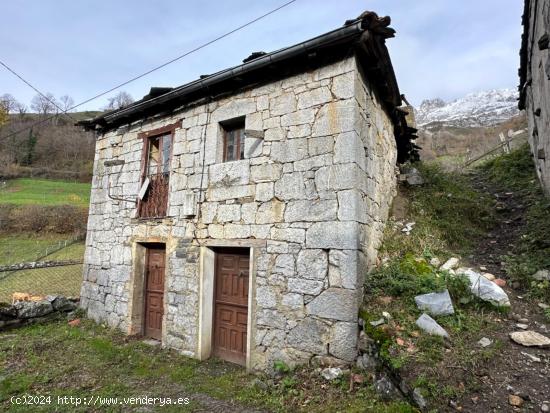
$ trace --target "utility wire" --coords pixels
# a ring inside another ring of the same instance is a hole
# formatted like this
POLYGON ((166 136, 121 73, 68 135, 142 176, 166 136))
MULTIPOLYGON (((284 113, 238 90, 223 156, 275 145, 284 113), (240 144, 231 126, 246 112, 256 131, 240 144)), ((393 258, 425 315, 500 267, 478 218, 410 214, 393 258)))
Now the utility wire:
POLYGON ((20 79, 20 80, 31 88, 41 96, 56 107, 59 111, 69 117, 71 120, 76 122, 76 119, 69 114, 56 103, 55 100, 51 99, 30 83, 14 70, 7 65, 7 64, 0 60, 0 64, 15 76, 20 79))
MULTIPOLYGON (((67 109, 67 111, 72 110, 105 95, 130 83, 142 78, 183 58, 202 49, 251 25, 292 4, 298 0, 291 0, 266 13, 221 35, 174 58, 145 72, 119 84, 107 90, 81 102, 67 109)), ((54 115, 36 122, 31 125, 0 138, 1 139, 7 139, 20 133, 53 119, 56 115, 54 115)))

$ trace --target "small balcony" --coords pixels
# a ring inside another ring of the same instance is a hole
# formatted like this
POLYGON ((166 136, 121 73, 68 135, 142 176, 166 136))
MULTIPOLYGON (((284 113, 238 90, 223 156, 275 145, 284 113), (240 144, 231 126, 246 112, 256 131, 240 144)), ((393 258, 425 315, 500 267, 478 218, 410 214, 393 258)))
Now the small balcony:
POLYGON ((167 212, 169 189, 169 175, 162 173, 150 175, 145 179, 149 181, 144 195, 139 204, 139 218, 162 218, 166 217, 167 212))

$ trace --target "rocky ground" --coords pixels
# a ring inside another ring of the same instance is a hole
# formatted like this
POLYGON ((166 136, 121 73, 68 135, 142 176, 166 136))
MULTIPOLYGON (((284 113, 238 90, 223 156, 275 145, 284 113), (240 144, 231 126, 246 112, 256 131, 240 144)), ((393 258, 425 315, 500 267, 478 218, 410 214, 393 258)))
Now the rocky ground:
POLYGON ((467 395, 456 404, 458 410, 477 412, 527 411, 550 412, 550 348, 543 349, 523 346, 513 342, 509 337, 510 333, 517 331, 531 330, 550 337, 550 324, 544 316, 543 303, 528 298, 526 291, 522 290, 519 284, 508 279, 503 268, 502 256, 511 250, 521 235, 526 224, 525 215, 525 206, 521 197, 513 191, 497 187, 478 176, 474 178, 474 187, 479 191, 491 194, 496 199, 495 207, 497 211, 494 229, 481 239, 475 253, 468 258, 473 266, 483 269, 508 282, 504 288, 510 299, 511 311, 499 320, 497 329, 487 334, 487 338, 494 342, 500 340, 503 344, 499 351, 499 355, 474 372, 479 384, 479 390, 467 395))

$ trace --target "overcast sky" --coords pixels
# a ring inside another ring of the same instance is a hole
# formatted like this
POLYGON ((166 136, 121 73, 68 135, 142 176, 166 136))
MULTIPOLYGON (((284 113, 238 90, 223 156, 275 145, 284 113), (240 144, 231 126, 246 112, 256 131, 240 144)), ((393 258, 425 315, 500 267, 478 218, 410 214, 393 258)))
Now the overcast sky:
MULTIPOLYGON (((261 21, 198 52, 125 87, 134 98, 139 99, 148 92, 150 86, 177 86, 193 80, 199 76, 238 64, 253 51, 270 51, 297 43, 341 26, 346 19, 353 18, 366 9, 392 17, 392 25, 397 31, 396 37, 387 41, 401 90, 415 105, 428 98, 439 97, 449 101, 470 92, 494 88, 516 88, 517 82, 523 0, 297 0, 296 2, 261 21)), ((220 35, 282 4, 285 0, 245 0, 223 1, 199 0, 118 0, 19 0, 2 3, 0 35, 3 40, 0 58, 43 92, 51 92, 57 97, 68 94, 80 102, 220 35)), ((9 93, 28 105, 35 92, 0 66, 0 94, 9 93)), ((95 109, 106 105, 106 96, 86 105, 84 109, 95 109)))

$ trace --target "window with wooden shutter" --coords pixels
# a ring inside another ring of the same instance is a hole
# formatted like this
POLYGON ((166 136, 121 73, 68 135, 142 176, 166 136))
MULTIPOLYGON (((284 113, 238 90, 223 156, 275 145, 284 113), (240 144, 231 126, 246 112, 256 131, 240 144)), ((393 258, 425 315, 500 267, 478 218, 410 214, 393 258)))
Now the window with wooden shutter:
POLYGON ((240 118, 235 120, 228 122, 222 124, 223 132, 223 162, 235 161, 244 159, 245 135, 244 131, 245 129, 244 118, 240 118))
POLYGON ((143 140, 143 145, 141 187, 139 192, 138 207, 138 216, 141 218, 161 218, 166 216, 168 208, 170 168, 174 130, 181 125, 181 121, 177 123, 161 128, 147 132, 141 133, 140 136, 143 140))

